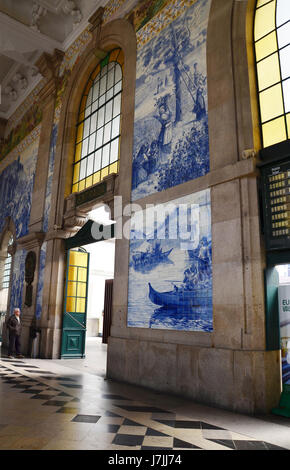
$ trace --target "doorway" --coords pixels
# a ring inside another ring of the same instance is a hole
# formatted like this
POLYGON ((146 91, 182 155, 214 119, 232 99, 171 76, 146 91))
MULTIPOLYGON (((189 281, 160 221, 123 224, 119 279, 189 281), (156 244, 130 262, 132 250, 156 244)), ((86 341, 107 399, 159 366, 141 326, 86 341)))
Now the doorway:
POLYGON ((279 321, 280 345, 281 353, 282 375, 282 382, 283 386, 290 385, 290 264, 282 264, 280 265, 276 265, 276 269, 278 273, 278 299, 279 321))
MULTIPOLYGON (((71 240, 72 248, 67 249, 67 261, 64 306, 61 357, 69 359, 85 358, 86 365, 91 368, 97 367, 98 371, 103 369, 106 362, 106 339, 108 328, 108 317, 107 313, 111 311, 111 305, 107 305, 108 301, 112 303, 112 296, 108 296, 106 288, 113 283, 115 258, 115 241, 113 237, 105 240, 95 241, 90 237, 91 231, 87 231, 83 226, 82 236, 78 236, 81 231, 71 240)), ((89 222, 93 221, 105 225, 114 224, 104 206, 88 213, 89 222)))

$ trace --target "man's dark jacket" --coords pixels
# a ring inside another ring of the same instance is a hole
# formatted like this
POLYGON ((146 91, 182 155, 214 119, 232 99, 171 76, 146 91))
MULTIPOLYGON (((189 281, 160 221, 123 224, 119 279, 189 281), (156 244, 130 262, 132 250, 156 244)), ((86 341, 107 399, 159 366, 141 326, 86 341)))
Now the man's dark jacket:
POLYGON ((8 319, 7 324, 7 325, 9 332, 13 335, 20 336, 21 332, 21 325, 20 320, 19 322, 17 318, 14 314, 8 319))

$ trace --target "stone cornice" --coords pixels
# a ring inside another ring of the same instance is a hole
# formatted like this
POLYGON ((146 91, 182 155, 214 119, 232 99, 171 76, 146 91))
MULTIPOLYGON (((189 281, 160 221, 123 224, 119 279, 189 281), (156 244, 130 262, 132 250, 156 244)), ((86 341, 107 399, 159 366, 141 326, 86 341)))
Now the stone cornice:
POLYGON ((45 233, 43 232, 32 232, 18 239, 17 240, 17 249, 19 246, 19 248, 27 250, 31 250, 37 248, 41 246, 43 242, 45 237, 45 233))

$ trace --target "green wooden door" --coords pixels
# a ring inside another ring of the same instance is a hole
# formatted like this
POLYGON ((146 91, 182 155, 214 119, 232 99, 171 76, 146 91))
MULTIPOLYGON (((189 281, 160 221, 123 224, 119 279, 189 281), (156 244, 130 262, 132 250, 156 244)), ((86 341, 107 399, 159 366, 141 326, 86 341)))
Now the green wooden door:
POLYGON ((70 249, 67 254, 67 264, 65 286, 65 292, 63 322, 61 355, 62 358, 83 358, 85 354, 86 320, 87 306, 88 283, 89 263, 89 254, 82 248, 70 249))

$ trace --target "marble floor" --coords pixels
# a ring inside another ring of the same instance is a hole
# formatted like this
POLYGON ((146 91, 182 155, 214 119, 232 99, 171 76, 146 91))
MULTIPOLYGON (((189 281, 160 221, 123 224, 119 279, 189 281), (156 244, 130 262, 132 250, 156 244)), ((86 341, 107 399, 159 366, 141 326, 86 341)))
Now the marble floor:
POLYGON ((106 364, 106 345, 102 344, 100 338, 87 340, 87 358, 78 360, 8 359, 3 353, 0 359, 0 450, 141 450, 173 450, 275 450, 290 449, 290 424, 288 419, 271 416, 250 417, 198 404, 191 401, 108 380, 105 376, 106 364))

